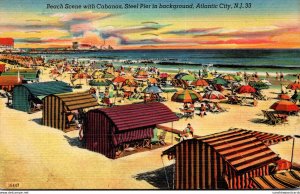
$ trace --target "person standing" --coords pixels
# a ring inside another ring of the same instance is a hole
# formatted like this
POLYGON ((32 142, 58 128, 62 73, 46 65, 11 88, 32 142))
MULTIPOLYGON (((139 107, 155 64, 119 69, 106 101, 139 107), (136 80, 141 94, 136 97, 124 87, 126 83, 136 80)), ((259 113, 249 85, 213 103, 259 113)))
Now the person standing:
POLYGON ((284 81, 284 75, 281 71, 280 74, 280 81, 284 81))

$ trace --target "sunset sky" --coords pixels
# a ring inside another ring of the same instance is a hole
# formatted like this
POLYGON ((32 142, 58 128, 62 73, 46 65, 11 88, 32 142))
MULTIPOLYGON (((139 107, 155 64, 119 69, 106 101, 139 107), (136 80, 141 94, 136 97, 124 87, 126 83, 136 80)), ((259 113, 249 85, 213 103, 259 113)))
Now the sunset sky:
POLYGON ((300 48, 300 0, 270 0, 266 1, 260 0, 217 0, 208 1, 200 0, 196 1, 186 0, 156 0, 152 1, 140 0, 125 0, 121 1, 113 0, 92 0, 88 1, 70 0, 41 0, 37 1, 31 0, 0 0, 0 37, 11 37, 15 39, 15 48, 35 48, 66 47, 71 46, 73 41, 77 41, 81 44, 94 45, 98 47, 110 45, 116 49, 216 49, 223 48, 227 49, 250 48, 300 48), (102 9, 47 9, 47 4, 57 5, 66 3, 75 5, 98 4, 134 4, 138 3, 155 4, 192 4, 197 5, 197 3, 214 4, 226 3, 232 5, 236 2, 251 3, 251 9, 224 9, 220 8, 214 9, 102 9))

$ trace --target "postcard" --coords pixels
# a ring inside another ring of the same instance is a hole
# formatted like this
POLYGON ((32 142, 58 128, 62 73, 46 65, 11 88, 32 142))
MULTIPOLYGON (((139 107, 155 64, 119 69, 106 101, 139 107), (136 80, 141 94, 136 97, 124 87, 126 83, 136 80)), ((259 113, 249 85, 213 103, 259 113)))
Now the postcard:
POLYGON ((300 187, 300 116, 300 22, 299 15, 300 5, 298 0, 274 0, 270 1, 248 0, 173 0, 167 1, 119 0, 39 0, 1 0, 0 5, 0 116, 0 187, 4 193, 17 190, 107 190, 222 190, 253 190, 258 191, 296 189, 300 187))

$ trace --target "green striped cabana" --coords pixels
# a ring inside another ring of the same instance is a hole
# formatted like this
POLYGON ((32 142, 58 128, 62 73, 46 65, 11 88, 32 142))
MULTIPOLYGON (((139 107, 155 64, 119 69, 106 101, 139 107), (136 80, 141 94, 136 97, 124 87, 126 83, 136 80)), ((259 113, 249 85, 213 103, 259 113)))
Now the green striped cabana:
POLYGON ((67 129, 66 123, 68 118, 68 114, 72 111, 98 106, 97 100, 88 92, 81 92, 79 93, 71 93, 57 94, 53 94, 49 95, 43 99, 43 116, 42 120, 44 125, 52 127, 63 130, 67 129))
POLYGON ((67 83, 59 81, 52 81, 48 82, 42 82, 26 84, 19 85, 14 87, 13 92, 12 106, 14 109, 26 112, 31 112, 33 104, 33 103, 37 104, 41 104, 43 102, 40 100, 46 96, 52 94, 64 93, 68 92, 72 92, 72 89, 67 83))
POLYGON ((269 173, 268 165, 280 159, 276 154, 261 141, 254 136, 250 131, 236 130, 231 130, 206 136, 196 139, 191 139, 183 141, 163 152, 163 155, 168 155, 169 159, 176 158, 175 167, 175 189, 247 189, 252 188, 252 184, 251 177, 262 176, 268 175, 269 173))

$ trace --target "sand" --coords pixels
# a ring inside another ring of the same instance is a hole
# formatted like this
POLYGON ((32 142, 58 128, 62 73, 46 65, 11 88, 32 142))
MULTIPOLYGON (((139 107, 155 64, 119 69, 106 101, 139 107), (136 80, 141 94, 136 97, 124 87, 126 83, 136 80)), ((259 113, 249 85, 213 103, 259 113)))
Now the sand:
MULTIPOLYGON (((134 177, 139 174, 156 170, 163 167, 161 156, 162 151, 169 147, 166 147, 135 154, 114 160, 109 159, 102 155, 82 148, 78 144, 78 131, 73 131, 66 133, 59 130, 41 125, 42 112, 38 112, 29 114, 8 108, 5 104, 6 99, 1 98, 0 101, 0 173, 0 187, 10 189, 120 189, 157 189, 151 184, 143 180, 138 180, 134 177)), ((292 116, 288 117, 288 124, 283 125, 271 126, 263 123, 259 123, 263 118, 261 110, 267 109, 276 99, 278 90, 269 89, 265 92, 271 99, 267 101, 259 101, 258 107, 241 106, 237 105, 221 104, 221 106, 227 109, 227 112, 217 114, 209 113, 203 118, 197 116, 192 119, 183 119, 173 123, 174 128, 180 130, 184 129, 187 123, 191 123, 197 135, 205 135, 226 130, 232 127, 275 133, 285 135, 300 134, 300 116, 292 116)), ((291 160, 292 139, 269 147, 284 159, 291 160)), ((300 162, 300 155, 297 151, 300 147, 300 139, 296 139, 295 142, 294 162, 300 162)), ((179 108, 182 104, 169 101, 164 103, 175 112, 179 112, 179 108)), ((48 75, 49 69, 44 71, 42 78, 43 81, 51 80, 48 75)), ((173 136, 169 133, 165 141, 175 144, 173 136)), ((174 160, 170 161, 165 157, 163 157, 164 164, 167 166, 175 162, 174 160)), ((63 81, 69 81, 67 74, 63 81)), ((172 126, 168 122, 165 126, 172 126)), ((89 88, 85 86, 82 90, 89 88)), ((163 177, 161 181, 166 181, 163 177)), ((168 95, 170 100, 171 94, 168 95)))

